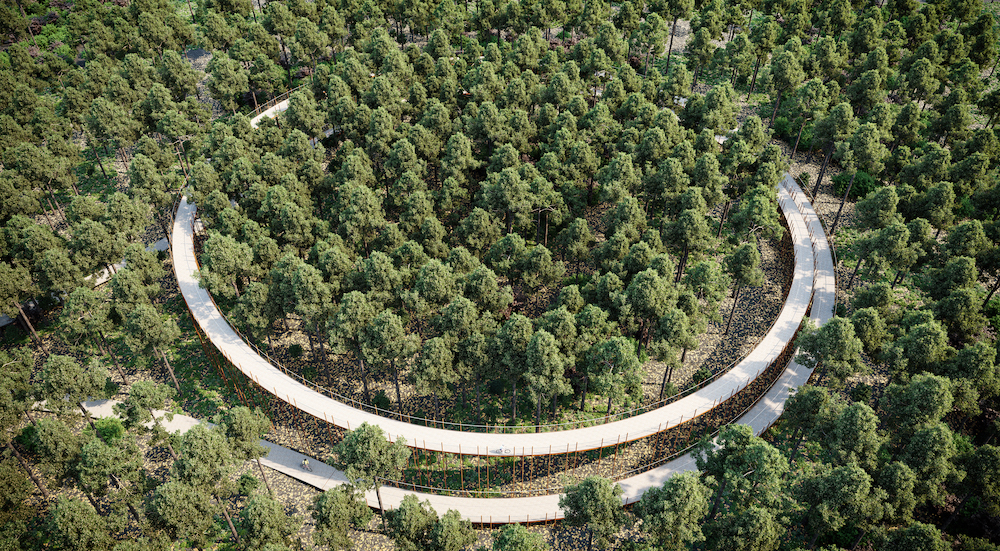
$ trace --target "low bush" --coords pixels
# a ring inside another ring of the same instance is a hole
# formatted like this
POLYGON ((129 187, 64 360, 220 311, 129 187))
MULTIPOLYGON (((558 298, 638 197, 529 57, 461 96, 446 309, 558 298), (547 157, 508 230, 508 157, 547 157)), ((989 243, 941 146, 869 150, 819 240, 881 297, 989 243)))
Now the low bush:
POLYGON ((692 377, 694 384, 699 384, 708 379, 712 376, 711 371, 704 367, 700 367, 692 377))
MULTIPOLYGON (((870 175, 863 171, 858 171, 850 192, 849 198, 855 199, 865 197, 879 186, 878 182, 870 175)), ((843 196, 851 179, 852 173, 844 172, 833 177, 834 187, 834 191, 837 196, 843 196)))
POLYGON ((243 473, 237 481, 239 494, 245 496, 249 496, 259 487, 260 483, 259 479, 249 473, 243 473))

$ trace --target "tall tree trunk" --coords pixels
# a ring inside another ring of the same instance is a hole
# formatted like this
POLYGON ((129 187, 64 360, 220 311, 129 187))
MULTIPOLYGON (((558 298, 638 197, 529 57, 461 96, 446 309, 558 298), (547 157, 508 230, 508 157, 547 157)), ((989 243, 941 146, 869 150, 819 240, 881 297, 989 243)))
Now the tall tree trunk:
POLYGON ((816 530, 813 536, 810 541, 809 545, 809 549, 814 549, 817 541, 822 532, 822 526, 821 526, 816 529, 816 530))
POLYGON ((83 492, 94 509, 98 514, 102 516, 107 516, 102 511, 98 504, 95 500, 90 492, 83 492))
POLYGON ((380 485, 376 483, 375 489, 379 506, 380 516, 382 520, 383 532, 387 534, 388 533, 386 524, 385 513, 380 492, 380 485))
POLYGON ((537 400, 536 415, 536 423, 535 432, 538 433, 540 432, 541 419, 542 405, 542 397, 540 394, 537 400))
POLYGON ((738 286, 735 293, 734 297, 734 301, 724 335, 728 335, 738 302, 738 300, 741 289, 742 286, 738 286))
POLYGON ((580 411, 584 411, 588 385, 589 381, 589 377, 584 377, 584 384, 581 396, 581 399, 579 409, 580 411))
POLYGON ((291 87, 292 80, 291 69, 291 60, 281 34, 278 35, 280 45, 285 56, 285 65, 287 72, 288 82, 288 86, 291 87))
POLYGON ((731 207, 732 200, 727 201, 723 212, 719 222, 719 226, 717 234, 716 239, 720 238, 723 226, 727 215, 731 207))
POLYGON ((796 427, 794 431, 793 430, 792 440, 794 443, 792 448, 789 454, 789 467, 793 464, 794 460, 798 453, 801 442, 805 435, 800 427, 796 427))
MULTIPOLYGON (((52 199, 48 196, 46 196, 46 201, 49 206, 49 210, 52 214, 52 217, 49 216, 48 212, 45 213, 47 219, 49 219, 51 226, 53 218, 57 221, 59 217, 54 214, 58 212, 62 214, 60 210, 53 204, 52 199)), ((55 231, 57 227, 53 226, 53 230, 55 231)), ((65 214, 62 219, 66 220, 65 214)))
POLYGON ((139 524, 141 527, 142 523, 141 518, 135 508, 131 502, 126 502, 126 506, 138 525, 139 524))
POLYGON ((671 29, 670 39, 668 49, 668 55, 666 63, 666 71, 669 75, 670 64, 672 51, 672 46, 676 28, 677 17, 675 17, 672 24, 671 29))
POLYGON ((536 229, 535 242, 540 244, 541 240, 541 225, 542 211, 539 209, 536 221, 536 229))
POLYGON ((953 512, 941 527, 942 531, 947 529, 950 525, 959 515, 962 509, 971 495, 971 491, 962 496, 958 505, 953 512))
POLYGON ((709 520, 713 520, 718 512, 719 507, 721 499, 726 487, 726 478, 723 478, 721 482, 720 486, 713 501, 713 505, 708 517, 709 520))
MULTIPOLYGON (((179 453, 178 455, 167 437, 164 441, 173 460, 176 461, 179 459, 179 453)), ((155 426, 160 427, 159 422, 154 412, 151 408, 147 409, 153 420, 155 426)))
POLYGON ((255 458, 257 464, 260 471, 262 480, 263 480, 268 491, 269 495, 274 496, 273 490, 271 488, 267 479, 262 465, 259 458, 255 458))
POLYGON ((689 248, 687 242, 684 245, 681 261, 678 266, 678 269, 675 278, 675 283, 680 282, 685 269, 689 253, 689 248))
POLYGON ((999 274, 995 283, 986 297, 983 303, 983 307, 990 302, 989 301, 991 298, 1000 287, 1000 276, 999 274))
POLYGON ((612 395, 609 394, 608 398, 606 416, 605 422, 609 421, 612 405, 612 395))
POLYGON ((794 161, 794 157, 797 152, 797 148, 798 148, 803 131, 807 121, 806 122, 805 118, 800 126, 800 129, 797 135, 795 144, 793 148, 792 158, 794 161))
MULTIPOLYGON (((859 534, 851 548, 851 551, 855 550, 861 542, 864 537, 868 534, 868 530, 862 530, 859 534)), ((881 8, 882 1, 879 6, 881 8)))
POLYGON ((159 350, 155 346, 154 349, 155 352, 159 353, 165 365, 178 392, 178 396, 182 395, 181 394, 181 389, 178 381, 175 375, 174 371, 167 358, 164 352, 159 350))
POLYGON ((750 88, 748 92, 747 99, 749 100, 750 95, 752 95, 755 87, 756 79, 763 56, 758 55, 754 70, 750 88))
POLYGON ((662 378, 661 387, 659 394, 659 400, 663 400, 663 395, 665 391, 665 386, 670 380, 673 370, 673 366, 669 366, 665 368, 663 379, 662 378))
POLYGON ((776 91, 777 96, 774 109, 772 113, 772 116, 769 122, 769 128, 773 128, 773 124, 778 110, 780 105, 782 93, 780 89, 776 91))
POLYGON ((53 232, 57 231, 57 224, 50 215, 49 211, 43 208, 40 210, 45 217, 49 225, 51 229, 52 227, 53 232))
POLYGON ((54 194, 49 182, 45 186, 51 200, 56 210, 68 225, 68 219, 65 213, 60 206, 57 199, 54 194))
POLYGON ((851 190, 856 177, 857 171, 855 171, 852 175, 847 188, 844 195, 833 224, 828 234, 832 237, 834 234, 847 199, 851 190))
POLYGON ((516 422, 517 410, 517 380, 516 377, 513 381, 512 404, 512 421, 516 422))
POLYGON ((854 271, 852 273, 847 289, 849 290, 852 288, 854 279, 865 259, 862 256, 859 260, 854 271))
POLYGON ((21 304, 15 299, 13 301, 19 312, 21 317, 29 329, 34 338, 35 342, 40 349, 47 357, 48 353, 35 329, 31 323, 30 320, 23 310, 21 304))
POLYGON ((306 331, 308 341, 310 348, 310 355, 314 361, 318 360, 317 359, 317 355, 314 341, 314 337, 312 331, 306 331))
POLYGON ((435 415, 435 424, 440 423, 443 429, 443 424, 441 414, 441 410, 439 398, 437 392, 434 393, 435 415))
POLYGON ((217 501, 221 507, 224 516, 230 529, 235 542, 240 546, 240 539, 238 534, 233 524, 229 513, 225 503, 220 499, 217 498, 217 501))
POLYGON ((31 27, 32 20, 27 17, 25 12, 19 1, 17 3, 20 10, 22 14, 22 18, 26 20, 26 29, 32 38, 33 45, 37 48, 37 41, 34 33, 31 27))
POLYGON ((812 195, 814 201, 816 201, 817 195, 824 176, 829 163, 829 161, 833 151, 829 144, 827 146, 827 151, 818 176, 817 181, 814 187, 812 195))
POLYGON ((40 480, 33 472, 18 450, 14 447, 10 441, 6 441, 7 448, 11 450, 23 468, 28 474, 31 479, 42 494, 45 500, 49 500, 50 498, 49 494, 40 480))
POLYGON ((477 418, 481 424, 483 418, 482 414, 481 395, 481 380, 477 377, 475 385, 476 397, 477 418))
POLYGON ((393 370, 394 379, 394 383, 397 400, 397 407, 399 414, 399 419, 402 420, 403 406, 401 398, 401 393, 400 389, 398 369, 397 368, 395 359, 390 360, 390 364, 393 370))
POLYGON ((95 432, 99 438, 103 441, 103 440, 98 433, 95 425, 89 413, 83 403, 79 403, 78 406, 82 413, 85 419, 88 424, 95 432))
POLYGON ((900 269, 897 274, 897 278, 893 281, 892 288, 894 289, 896 285, 897 285, 903 281, 907 272, 902 269, 900 269))
POLYGON ((360 347, 356 347, 356 353, 358 361, 359 367, 362 373, 363 388, 365 399, 365 404, 371 404, 371 401, 369 393, 368 375, 364 360, 360 351, 360 347))
POLYGON ((113 350, 108 343, 102 331, 98 330, 98 335, 101 341, 103 341, 104 347, 107 351, 108 355, 112 358, 113 363, 121 376, 123 380, 124 385, 128 386, 127 378, 118 360, 116 355, 113 350))
POLYGON ((181 154, 179 145, 175 142, 175 153, 177 154, 178 160, 185 178, 185 182, 189 182, 189 177, 188 170, 186 166, 183 158, 181 154))

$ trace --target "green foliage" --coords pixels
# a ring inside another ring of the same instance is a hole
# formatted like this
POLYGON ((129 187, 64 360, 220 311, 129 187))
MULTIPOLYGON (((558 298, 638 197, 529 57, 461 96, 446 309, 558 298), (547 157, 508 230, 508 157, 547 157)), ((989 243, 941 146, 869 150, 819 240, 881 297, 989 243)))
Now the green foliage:
POLYGON ((692 380, 695 385, 699 384, 707 380, 712 377, 712 373, 706 367, 700 367, 692 376, 692 380))
POLYGON ((870 403, 872 396, 872 386, 865 383, 859 383, 850 390, 849 394, 852 401, 862 403, 870 403))
POLYGON ((493 538, 492 551, 544 551, 549 548, 545 541, 544 537, 540 534, 530 531, 522 525, 516 524, 508 524, 501 528, 493 538))
POLYGON ((420 502, 414 494, 407 494, 403 499, 399 507, 386 513, 391 533, 397 548, 406 551, 415 551, 431 548, 431 532, 438 520, 438 515, 428 501, 420 502))
POLYGON ((60 496, 55 504, 50 510, 46 522, 47 535, 51 544, 60 549, 75 551, 96 551, 111 550, 112 542, 106 521, 87 501, 60 496))
POLYGON ((775 136, 787 141, 794 140, 797 134, 798 127, 793 125, 786 116, 780 116, 775 118, 772 128, 775 136))
MULTIPOLYGON (((856 168, 851 196, 868 198, 856 208, 855 229, 873 229, 850 249, 865 264, 850 320, 833 323, 836 334, 805 333, 803 349, 838 383, 858 370, 856 351, 888 365, 896 383, 885 392, 883 424, 896 428, 877 468, 871 466, 870 389, 853 386, 854 409, 833 399, 812 412, 788 410, 811 452, 795 485, 808 489, 790 516, 778 513, 767 491, 739 503, 771 479, 744 485, 734 476, 702 480, 722 503, 716 512, 657 537, 663 548, 701 540, 683 531, 704 528, 705 548, 772 548, 780 540, 794 548, 801 530, 838 534, 817 543, 848 542, 856 529, 884 548, 935 547, 933 530, 911 524, 915 505, 964 491, 956 467, 977 482, 966 438, 950 434, 940 419, 974 434, 998 392, 990 336, 1000 325, 1000 300, 979 308, 993 276, 992 175, 998 151, 990 128, 970 130, 970 111, 991 128, 1000 103, 981 78, 997 58, 995 18, 974 4, 891 1, 879 11, 833 0, 815 6, 725 5, 719 2, 531 3, 366 3, 272 2, 258 15, 247 0, 201 1, 189 25, 183 2, 21 3, 35 36, 16 6, 0 6, 0 18, 12 41, 0 57, 0 151, 3 161, 0 255, 0 308, 12 314, 27 297, 64 296, 63 314, 52 330, 93 357, 92 341, 128 344, 136 365, 185 358, 187 327, 176 320, 177 300, 162 311, 157 258, 127 245, 140 239, 152 212, 164 213, 190 171, 201 216, 219 234, 204 245, 201 277, 213 294, 237 302, 232 319, 260 345, 279 318, 292 313, 339 352, 354 355, 366 392, 371 376, 411 377, 436 397, 486 388, 486 419, 527 394, 536 405, 570 392, 569 381, 620 402, 639 388, 646 354, 670 356, 695 345, 729 288, 760 284, 757 245, 745 243, 719 267, 710 232, 727 188, 742 198, 731 216, 739 240, 778 232, 772 181, 784 170, 767 145, 766 123, 750 116, 720 154, 713 135, 734 129, 743 85, 756 81, 763 120, 776 102, 773 135, 804 150, 821 148, 846 170, 832 180, 839 196, 856 168), (308 80, 281 122, 253 131, 237 109, 279 94, 301 76, 308 80), (74 185, 87 197, 102 171, 127 163, 130 192, 69 201, 74 185), (82 294, 81 278, 125 256, 129 265, 110 283, 113 306, 100 293, 82 294), (678 59, 657 55, 673 37, 675 19, 693 19, 686 53, 678 59), (214 52, 206 75, 192 67, 182 45, 197 43, 214 52), (208 93, 225 115, 216 121, 196 98, 198 80, 207 76, 208 93), (857 518, 866 486, 872 504, 886 503, 883 531, 874 508, 857 518), (546 43, 550 27, 576 44, 569 51, 546 43), (338 130, 315 149, 306 139, 332 127, 338 130), (611 216, 582 218, 585 201, 611 216), (897 271, 922 288, 884 281, 897 271), (691 91, 692 82, 712 84, 704 96, 691 91), (845 467, 853 460, 872 480, 845 467), (933 399, 943 411, 920 412, 933 399)), ((229 464, 258 454, 259 418, 240 413, 220 432, 193 434, 170 481, 149 494, 149 523, 182 546, 211 547, 226 526, 212 497, 227 498, 229 464)), ((106 460, 125 449, 121 429, 165 435, 147 409, 173 408, 171 390, 139 382, 118 408, 123 421, 97 420, 104 448, 49 419, 24 429, 16 442, 45 475, 71 474, 95 491, 106 460)), ((55 353, 33 385, 2 353, 2 426, 13 434, 37 391, 63 413, 76 416, 75 400, 104 394, 101 367, 80 367, 55 353), (82 374, 89 392, 64 383, 82 374)), ((347 546, 347 527, 368 511, 354 490, 333 496, 324 510, 343 509, 322 545, 347 546)), ((278 530, 279 538, 249 536, 250 546, 282 548, 280 516, 261 501, 240 523, 247 536, 278 530)), ((464 524, 448 514, 414 540, 431 549, 464 542, 464 524)), ((733 473, 757 460, 771 470, 769 449, 727 434, 733 473)), ((58 532, 42 546, 107 548, 112 542, 58 532)), ((102 526, 83 501, 51 507, 85 525, 102 526)), ((217 399, 188 392, 198 377, 181 377, 187 386, 180 407, 200 407, 217 399)), ((534 547, 523 529, 511 528, 500 548, 534 547)), ((402 451, 373 444, 368 451, 400 459, 402 451)), ((371 401, 387 410, 393 402, 380 389, 371 401)), ((990 499, 974 495, 963 511, 990 499)))
MULTIPOLYGON (((878 188, 879 184, 873 177, 866 172, 858 170, 856 174, 849 198, 855 199, 865 197, 870 193, 878 188)), ((834 187, 834 192, 838 197, 843 195, 851 178, 851 174, 847 172, 843 172, 833 177, 834 187)))
POLYGON ((384 411, 388 411, 391 405, 391 401, 385 390, 380 389, 374 393, 372 397, 372 405, 384 411))
POLYGON ((240 495, 249 496, 253 494, 260 485, 260 480, 250 473, 243 473, 237 481, 237 490, 240 495))
POLYGON ((344 471, 348 478, 356 487, 364 489, 377 489, 382 483, 382 479, 396 477, 405 465, 410 455, 409 449, 405 447, 405 441, 398 439, 389 444, 384 433, 379 427, 363 423, 335 446, 334 465, 344 471))
POLYGON ((26 519, 31 515, 31 511, 27 504, 34 487, 31 481, 10 450, 4 450, 0 455, 0 484, 5 490, 0 496, 0 526, 26 519))
POLYGON ((242 534, 241 539, 249 548, 260 549, 268 545, 289 545, 290 537, 299 527, 301 521, 288 516, 282 504, 266 494, 259 494, 250 498, 239 515, 239 530, 242 534))
POLYGON ((564 495, 559 497, 559 506, 564 510, 566 523, 572 526, 587 526, 591 543, 595 540, 599 547, 607 547, 612 536, 620 530, 625 519, 620 496, 622 492, 621 487, 604 478, 592 476, 585 479, 578 484, 566 487, 564 495))
POLYGON ((33 454, 38 453, 38 449, 37 428, 33 425, 29 424, 21 429, 17 435, 12 439, 16 444, 22 448, 33 454))
POLYGON ((712 491, 693 473, 688 472, 674 476, 667 480, 662 487, 653 487, 646 492, 635 508, 636 515, 643 519, 643 530, 663 549, 670 551, 687 549, 689 545, 704 540, 700 524, 701 519, 708 513, 709 499, 712 491))
POLYGON ((348 537, 348 527, 360 528, 366 526, 372 517, 371 511, 365 502, 362 494, 358 492, 351 485, 339 485, 316 496, 310 508, 316 527, 313 538, 316 544, 329 546, 333 549, 350 549, 354 543, 348 537))
POLYGON ((102 440, 110 444, 112 444, 124 436, 125 432, 125 428, 120 420, 115 417, 106 417, 94 421, 97 433, 102 440))

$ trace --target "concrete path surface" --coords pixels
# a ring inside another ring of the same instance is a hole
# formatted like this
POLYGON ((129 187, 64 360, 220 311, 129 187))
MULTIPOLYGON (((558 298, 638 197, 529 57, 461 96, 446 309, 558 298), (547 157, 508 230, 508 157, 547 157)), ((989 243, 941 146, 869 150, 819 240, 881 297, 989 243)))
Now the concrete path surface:
POLYGON ((772 327, 755 349, 734 367, 694 393, 657 409, 627 418, 595 426, 539 433, 502 434, 435 428, 396 420, 361 409, 317 391, 285 373, 262 357, 228 324, 205 289, 200 288, 195 275, 198 265, 194 252, 193 220, 196 208, 183 197, 173 227, 173 260, 179 286, 194 318, 210 340, 230 362, 261 387, 291 405, 317 418, 349 430, 365 422, 378 425, 393 439, 404 438, 408 446, 435 451, 471 455, 518 456, 560 454, 595 449, 641 439, 676 426, 710 410, 747 386, 776 359, 795 333, 811 301, 815 261, 809 233, 797 204, 785 190, 779 192, 780 205, 791 232, 795 259, 793 281, 785 303, 772 327))
MULTIPOLYGON (((174 223, 173 255, 178 283, 195 320, 229 361, 263 388, 302 411, 347 429, 365 422, 381 426, 392 439, 405 438, 411 447, 451 453, 485 455, 543 455, 590 449, 643 438, 669 428, 708 410, 750 383, 776 358, 792 337, 810 304, 812 319, 820 325, 834 315, 836 284, 832 253, 823 228, 809 200, 788 174, 778 186, 779 204, 791 234, 795 258, 793 283, 777 321, 758 346, 737 366, 700 391, 654 411, 626 419, 592 427, 537 434, 491 434, 424 427, 379 416, 332 399, 295 380, 254 352, 227 323, 206 291, 199 288, 194 275, 198 267, 193 248, 194 206, 183 198, 174 223)), ((468 498, 427 494, 394 488, 382 488, 385 508, 396 508, 404 495, 411 493, 429 500, 439 513, 453 508, 475 523, 537 522, 562 518, 557 495, 517 498, 468 498)), ((812 372, 792 360, 764 396, 736 422, 751 426, 758 435, 777 420, 790 393, 807 381, 812 372)), ((303 455, 275 444, 264 442, 272 451, 261 463, 322 490, 347 481, 342 473, 314 458, 311 472, 301 469, 303 455)), ((618 481, 624 490, 623 503, 638 501, 648 488, 658 486, 675 473, 696 469, 694 459, 689 453, 659 467, 618 481)), ((252 122, 288 108, 285 101, 257 117, 252 122)), ((367 498, 370 506, 378 507, 373 491, 367 498)))
MULTIPOLYGON (((623 438, 629 441, 669 427, 681 401, 704 411, 716 400, 697 394, 663 408, 676 410, 671 413, 659 411, 604 425, 545 434, 487 434, 427 428, 386 419, 340 403, 292 379, 257 355, 226 322, 205 290, 199 288, 194 276, 197 266, 193 250, 194 205, 183 199, 174 224, 173 257, 181 290, 197 322, 225 355, 251 379, 302 410, 349 429, 365 421, 380 425, 395 438, 405 431, 410 443, 422 448, 453 453, 477 453, 502 454, 507 447, 517 455, 540 454, 527 443, 539 439, 556 454, 574 450, 567 445, 552 446, 553 439, 592 433, 601 434, 604 445, 611 443, 624 424, 637 431, 623 438), (423 436, 429 432, 452 440, 428 446, 425 438, 417 439, 411 435, 423 436)), ((778 354, 793 332, 811 301, 813 319, 820 324, 833 316, 836 293, 832 254, 819 219, 802 191, 788 175, 779 186, 779 202, 789 227, 795 249, 795 272, 791 291, 775 325, 758 348, 735 371, 751 380, 778 354)), ((421 500, 428 499, 439 513, 453 508, 473 522, 487 524, 546 521, 563 517, 558 507, 559 495, 516 498, 474 498, 445 496, 385 487, 382 492, 385 508, 396 508, 406 494, 415 493, 421 500)), ((788 395, 808 380, 811 371, 792 361, 765 395, 736 422, 751 426, 756 434, 763 433, 780 415, 788 395)), ((310 458, 312 472, 304 470, 300 464, 306 456, 279 445, 261 441, 270 451, 261 464, 322 490, 347 482, 345 475, 317 458, 310 458)), ((624 490, 623 503, 635 502, 651 487, 658 486, 675 473, 696 469, 694 459, 689 453, 659 467, 618 481, 624 490)), ((184 431, 200 421, 176 414, 171 421, 163 421, 168 431, 184 431)), ((112 415, 111 402, 86 403, 94 416, 112 415)), ((373 491, 366 496, 370 506, 379 506, 373 491)), ((724 376, 703 391, 732 378, 724 376)))

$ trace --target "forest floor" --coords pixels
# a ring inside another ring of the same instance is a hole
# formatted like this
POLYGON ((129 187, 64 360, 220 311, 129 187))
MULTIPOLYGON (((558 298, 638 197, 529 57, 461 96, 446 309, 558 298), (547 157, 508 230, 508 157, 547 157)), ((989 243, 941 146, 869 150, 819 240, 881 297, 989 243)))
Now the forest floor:
MULTIPOLYGON (((762 268, 767 279, 764 286, 742 290, 730 333, 724 333, 733 301, 729 295, 719 305, 719 319, 710 322, 707 329, 700 337, 699 347, 688 352, 683 366, 674 372, 672 381, 680 390, 690 385, 695 372, 702 368, 714 373, 727 369, 751 350, 770 328, 783 303, 792 263, 790 244, 787 240, 761 240, 762 268)), ((318 345, 313 356, 308 336, 301 328, 301 321, 289 315, 286 328, 278 323, 268 354, 287 368, 339 395, 364 402, 363 387, 355 359, 352 354, 339 355, 327 354, 328 360, 324 362, 318 345)), ((418 394, 405 375, 408 370, 404 367, 400 371, 400 385, 404 415, 431 418, 435 408, 432 396, 418 394)), ((448 397, 440 397, 445 419, 472 422, 476 416, 471 398, 466 402, 466 394, 473 396, 474 392, 470 389, 448 397)), ((484 413, 492 425, 509 423, 509 392, 502 391, 491 394, 488 384, 483 390, 484 413)), ((667 363, 651 360, 644 365, 643 404, 657 401, 667 363)), ((519 307, 519 312, 532 317, 542 314, 556 297, 558 289, 542 289, 519 307)), ((373 396, 382 393, 392 401, 391 409, 398 412, 394 382, 389 373, 371 378, 369 389, 373 396)), ((596 394, 589 402, 584 417, 606 414, 606 401, 596 394)), ((572 398, 566 398, 564 402, 562 422, 580 419, 572 398)), ((720 251, 713 259, 721 262, 723 255, 720 251)), ((693 257, 688 265, 694 265, 698 259, 693 257)), ((525 419, 519 414, 520 422, 534 422, 525 419)), ((263 350, 268 343, 258 343, 263 350)))

